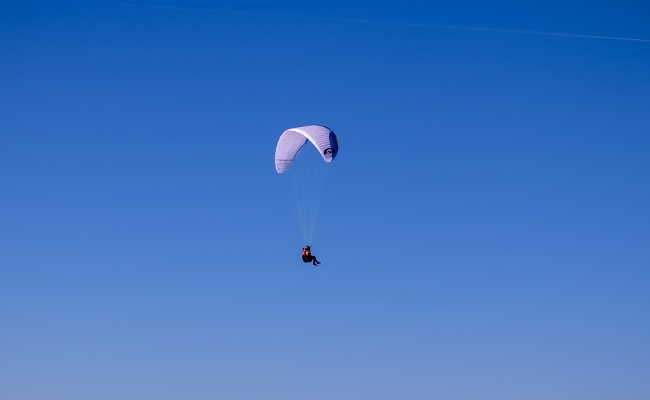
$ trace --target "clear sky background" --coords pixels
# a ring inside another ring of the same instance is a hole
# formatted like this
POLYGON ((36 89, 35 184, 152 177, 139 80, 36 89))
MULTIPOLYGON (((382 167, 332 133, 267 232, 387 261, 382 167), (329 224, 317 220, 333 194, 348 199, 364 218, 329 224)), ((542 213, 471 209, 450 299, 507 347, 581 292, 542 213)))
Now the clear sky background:
POLYGON ((650 39, 648 2, 472 2, 436 3, 265 2, 135 1, 125 2, 3 2, 0 24, 0 398, 10 400, 67 399, 473 399, 648 399, 650 388, 650 42, 589 39, 443 28, 439 24, 650 39), (301 241, 288 182, 274 173, 274 144, 283 129, 310 123, 328 124, 340 135, 341 149, 328 184, 314 249, 323 262, 318 270, 299 261, 301 241))

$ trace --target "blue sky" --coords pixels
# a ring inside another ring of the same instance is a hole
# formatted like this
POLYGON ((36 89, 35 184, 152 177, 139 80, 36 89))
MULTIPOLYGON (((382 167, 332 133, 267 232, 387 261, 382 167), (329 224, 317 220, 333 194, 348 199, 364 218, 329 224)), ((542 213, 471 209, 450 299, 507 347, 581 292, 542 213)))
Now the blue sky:
POLYGON ((329 2, 236 3, 131 1, 86 4, 72 2, 8 5, 0 17, 1 74, 0 219, 0 397, 13 400, 146 398, 309 399, 410 398, 481 399, 647 399, 650 395, 650 270, 650 111, 650 43, 441 28, 439 24, 650 39, 649 8, 640 2, 543 2, 456 2, 454 6, 423 2, 408 4, 329 2), (274 173, 274 144, 283 129, 311 123, 327 124, 338 133, 342 146, 326 190, 314 250, 324 263, 317 271, 299 261, 300 238, 289 184, 274 173))

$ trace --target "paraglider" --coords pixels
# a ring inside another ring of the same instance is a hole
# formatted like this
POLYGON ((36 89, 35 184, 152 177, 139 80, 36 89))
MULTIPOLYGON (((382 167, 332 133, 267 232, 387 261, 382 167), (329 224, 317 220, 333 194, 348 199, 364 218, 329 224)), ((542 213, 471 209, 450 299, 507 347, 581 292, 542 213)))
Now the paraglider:
POLYGON ((303 262, 307 263, 312 262, 313 265, 316 266, 320 264, 320 260, 319 262, 316 257, 311 252, 311 247, 307 244, 302 250, 302 258, 303 262))
POLYGON ((310 262, 315 266, 321 263, 311 252, 310 244, 312 243, 314 231, 320 205, 320 192, 322 181, 322 175, 328 164, 336 158, 339 150, 339 144, 336 134, 327 127, 319 125, 308 125, 289 129, 283 132, 277 142, 275 153, 275 168, 277 173, 281 175, 286 174, 289 169, 294 166, 296 159, 305 145, 309 142, 316 150, 326 164, 319 163, 312 166, 311 172, 305 165, 295 165, 294 178, 294 188, 297 198, 299 223, 303 236, 303 241, 308 244, 302 249, 302 260, 306 263, 310 262), (299 174, 308 175, 298 178, 299 174))
POLYGON ((281 174, 285 173, 307 141, 311 142, 319 152, 325 162, 331 163, 338 153, 338 141, 336 136, 333 131, 324 126, 316 125, 306 126, 288 129, 281 135, 276 146, 275 159, 275 165, 277 173, 281 174))

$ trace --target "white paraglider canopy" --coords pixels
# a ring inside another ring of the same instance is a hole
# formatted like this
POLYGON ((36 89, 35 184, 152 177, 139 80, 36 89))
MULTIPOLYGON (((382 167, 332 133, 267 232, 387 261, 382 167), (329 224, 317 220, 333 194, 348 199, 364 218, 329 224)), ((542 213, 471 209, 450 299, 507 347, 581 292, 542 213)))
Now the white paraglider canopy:
POLYGON ((311 125, 288 129, 282 133, 277 143, 275 154, 275 165, 277 173, 282 174, 287 170, 294 160, 301 149, 307 141, 311 142, 319 152, 325 162, 331 162, 336 156, 338 152, 338 143, 337 138, 333 131, 325 126, 315 125, 311 125))

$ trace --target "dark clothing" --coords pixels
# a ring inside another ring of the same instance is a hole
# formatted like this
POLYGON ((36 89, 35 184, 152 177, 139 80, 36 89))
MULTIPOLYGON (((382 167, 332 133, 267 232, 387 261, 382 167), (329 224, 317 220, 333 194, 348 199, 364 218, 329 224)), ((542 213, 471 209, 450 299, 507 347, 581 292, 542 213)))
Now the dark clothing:
POLYGON ((303 262, 307 263, 312 262, 313 265, 317 265, 321 263, 316 259, 316 257, 310 254, 303 254, 302 257, 303 262))

